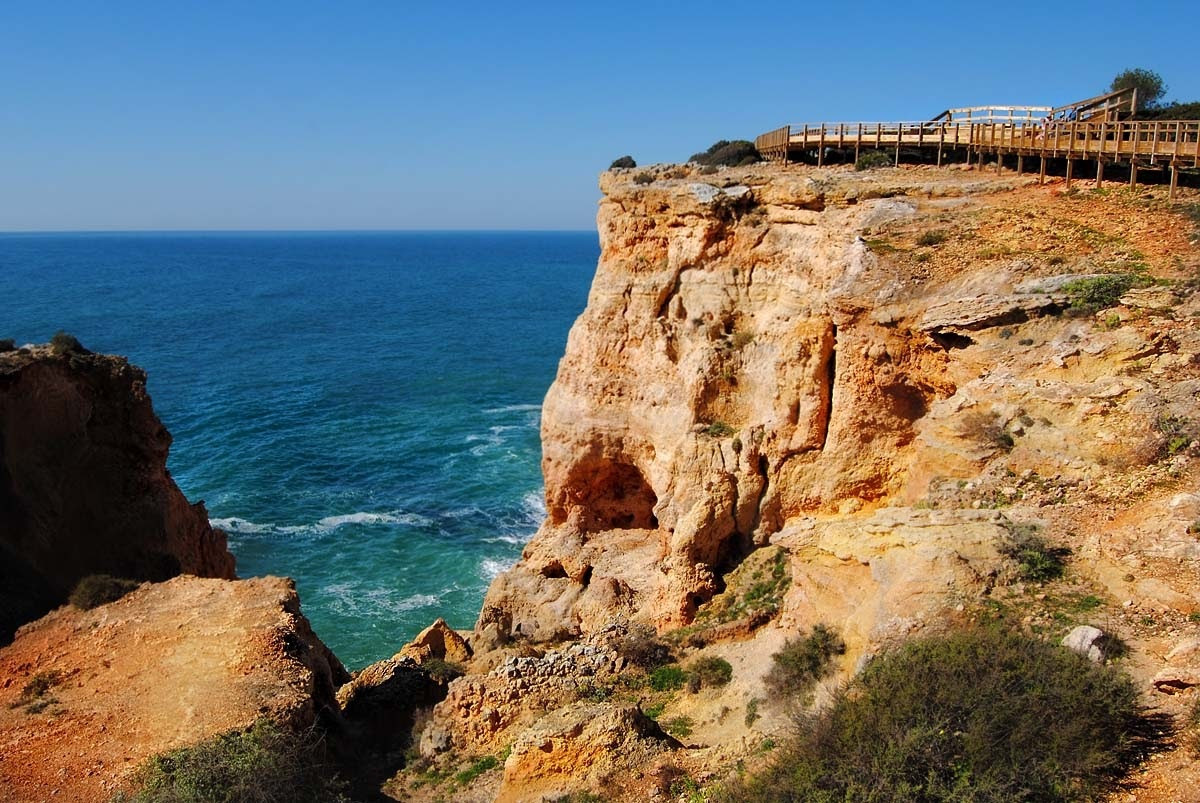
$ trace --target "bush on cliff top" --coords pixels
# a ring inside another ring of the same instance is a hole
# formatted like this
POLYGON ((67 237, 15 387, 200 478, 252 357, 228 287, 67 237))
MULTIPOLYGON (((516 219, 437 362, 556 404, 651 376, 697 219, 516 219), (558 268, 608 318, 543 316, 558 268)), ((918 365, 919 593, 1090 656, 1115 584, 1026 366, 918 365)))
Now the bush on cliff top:
POLYGON ((96 574, 85 577, 79 581, 69 596, 69 603, 77 608, 87 610, 116 601, 139 587, 139 582, 110 576, 106 574, 96 574))
POLYGON ((753 143, 745 140, 737 140, 733 141, 719 140, 705 151, 693 154, 688 161, 706 166, 739 166, 756 163, 763 160, 753 143))
POLYGON ((620 157, 612 162, 609 169, 625 169, 638 167, 632 156, 626 155, 620 157))
POLYGON ((53 335, 50 341, 52 352, 59 355, 73 353, 86 353, 86 349, 82 345, 78 339, 72 335, 60 330, 53 335))
POLYGON ((1125 773, 1147 752, 1161 744, 1163 724, 1143 715, 1133 683, 1115 668, 1098 665, 1060 646, 990 628, 972 628, 943 636, 920 639, 874 658, 823 713, 799 721, 794 740, 763 774, 739 780, 723 792, 727 801, 799 801, 829 803, 836 801, 994 803, 1019 800, 1056 801, 1093 801, 1116 787, 1125 773))
POLYGON ((113 803, 281 803, 285 801, 300 803, 343 803, 349 800, 341 791, 342 784, 334 779, 326 762, 323 741, 312 731, 299 735, 286 732, 268 720, 257 721, 248 731, 226 733, 192 746, 167 752, 150 758, 134 777, 139 790, 132 793, 120 793, 112 799, 113 803))
POLYGON ((15 351, 17 347, 16 346, 15 340, 8 338, 4 339, 0 339, 0 353, 15 351))

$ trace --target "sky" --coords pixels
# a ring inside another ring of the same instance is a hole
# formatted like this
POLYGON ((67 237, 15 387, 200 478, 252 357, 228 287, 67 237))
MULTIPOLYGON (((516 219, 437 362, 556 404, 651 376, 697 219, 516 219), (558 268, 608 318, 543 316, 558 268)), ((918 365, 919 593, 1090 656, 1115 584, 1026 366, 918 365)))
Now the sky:
MULTIPOLYGON (((1200 78, 1189 49, 1152 28, 1130 28, 1128 2, 1007 3, 1002 6, 930 1, 922 4, 759 2, 524 2, 160 2, 5 0, 0 6, 0 230, 487 229, 592 229, 599 195, 595 178, 614 158, 629 153, 641 164, 684 160, 719 139, 750 138, 789 122, 926 119, 950 106, 1005 104, 1056 105, 1103 92, 1114 74, 1130 66, 1156 70, 1169 84, 1168 99, 1200 100, 1200 78)), ((1158 19, 1194 17, 1193 0, 1164 0, 1155 6, 1158 19)))

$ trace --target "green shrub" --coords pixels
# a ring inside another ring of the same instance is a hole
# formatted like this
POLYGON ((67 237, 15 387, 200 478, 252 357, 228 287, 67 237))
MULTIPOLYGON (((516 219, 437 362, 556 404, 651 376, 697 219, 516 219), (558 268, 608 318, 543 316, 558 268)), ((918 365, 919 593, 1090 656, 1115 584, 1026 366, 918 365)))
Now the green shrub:
POLYGON ((659 639, 654 628, 644 624, 636 624, 629 627, 625 635, 616 640, 614 647, 617 653, 632 665, 645 669, 653 669, 668 663, 673 659, 670 647, 659 639))
POLYGON ((677 665, 671 664, 659 667, 651 672, 649 676, 649 684, 654 691, 670 691, 682 688, 688 677, 686 672, 677 665))
POLYGON ((751 698, 746 705, 746 711, 744 723, 747 728, 751 727, 761 716, 758 709, 762 701, 758 698, 751 698))
POLYGON ((610 164, 610 169, 627 169, 637 167, 636 161, 629 155, 619 157, 610 164))
POLYGON ((762 157, 753 143, 746 140, 737 140, 733 141, 719 140, 709 147, 706 151, 693 154, 688 161, 706 166, 742 166, 762 161, 762 157))
POLYGON ((706 656, 698 659, 691 664, 690 669, 691 676, 697 679, 701 687, 717 687, 727 685, 732 680, 732 665, 726 660, 717 656, 706 656))
POLYGON ((443 683, 447 683, 465 674, 465 669, 461 664, 441 659, 427 659, 421 663, 421 667, 433 680, 443 683))
POLYGON ((298 735, 286 732, 268 720, 257 721, 249 730, 226 733, 192 746, 170 751, 153 757, 142 766, 135 777, 137 792, 115 796, 114 803, 261 803, 289 801, 300 803, 328 803, 346 801, 339 782, 333 779, 325 760, 323 741, 313 732, 298 735))
POLYGON ((764 773, 736 782, 725 793, 727 801, 771 801, 907 803, 1006 803, 1010 801, 1092 801, 1114 789, 1124 773, 1151 750, 1162 746, 1162 720, 1142 716, 1136 686, 1119 670, 1094 663, 1062 647, 994 629, 978 628, 914 641, 874 658, 823 713, 798 722, 794 742, 779 749, 772 765, 764 773))
POLYGON ((824 624, 817 624, 807 636, 788 640, 780 651, 772 655, 773 665, 764 679, 766 687, 773 696, 796 699, 804 703, 815 683, 833 672, 833 657, 845 653, 845 644, 837 633, 824 624))
POLYGON ((655 179, 653 175, 647 172, 640 172, 634 176, 633 180, 635 184, 642 185, 647 185, 653 183, 655 179))
POLYGON ((861 153, 855 163, 855 171, 864 171, 884 167, 894 166, 894 157, 880 150, 869 150, 861 153))
POLYGON ((941 244, 947 241, 949 236, 946 232, 939 230, 931 230, 920 233, 915 243, 920 246, 933 246, 941 244))
POLYGON ((48 670, 37 673, 23 686, 20 695, 8 706, 12 709, 24 707, 28 713, 38 713, 49 705, 58 701, 49 694, 50 690, 61 681, 61 676, 57 671, 48 670))
POLYGON ((105 574, 96 574, 85 577, 78 582, 68 598, 69 603, 75 607, 84 610, 89 610, 102 605, 117 601, 127 594, 137 589, 140 584, 136 581, 115 577, 105 574))
POLYGON ((663 726, 667 733, 678 738, 685 738, 692 735, 695 723, 691 717, 685 716, 678 716, 672 718, 664 723, 663 726))
POLYGON ((1009 536, 999 547, 1000 553, 1018 563, 1022 580, 1039 583, 1061 578, 1065 570, 1064 558, 1070 554, 1070 549, 1050 546, 1034 527, 1029 525, 1018 525, 1010 528, 1009 536))
POLYGON ((1094 311, 1115 306, 1126 292, 1134 286, 1136 277, 1131 274, 1111 274, 1097 277, 1077 279, 1066 283, 1063 287, 1068 296, 1071 306, 1094 311))
POLYGON ((59 355, 74 353, 82 353, 87 351, 76 337, 60 330, 53 335, 50 341, 51 348, 54 354, 59 355))
POLYGON ((704 428, 703 433, 708 436, 713 437, 726 437, 734 434, 737 431, 730 425, 723 421, 718 420, 710 423, 704 428))
POLYGON ((0 353, 15 351, 17 348, 15 340, 8 338, 4 339, 0 339, 0 353))
POLYGON ((454 779, 459 785, 464 787, 468 786, 481 775, 486 772, 499 766, 501 763, 497 757, 488 755, 478 759, 471 764, 467 769, 455 774, 454 779))
POLYGON ((1015 447, 1015 441, 1011 433, 1007 430, 1003 418, 995 411, 969 410, 960 417, 960 432, 963 437, 977 441, 993 449, 1006 452, 1015 447))
POLYGON ((1194 423, 1190 420, 1181 416, 1165 415, 1159 417, 1155 423, 1155 428, 1164 438, 1160 457, 1172 456, 1188 447, 1197 435, 1194 423))

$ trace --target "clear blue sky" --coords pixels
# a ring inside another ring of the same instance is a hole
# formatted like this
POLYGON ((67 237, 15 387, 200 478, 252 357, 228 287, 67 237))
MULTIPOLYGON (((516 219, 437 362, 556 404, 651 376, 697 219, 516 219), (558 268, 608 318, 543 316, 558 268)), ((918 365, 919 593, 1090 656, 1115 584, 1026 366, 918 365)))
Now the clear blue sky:
MULTIPOLYGON (((720 138, 747 138, 787 122, 866 119, 920 119, 951 105, 1067 102, 1103 90, 1116 71, 1138 65, 1161 72, 1174 99, 1200 100, 1200 71, 1181 31, 1137 22, 1138 10, 1126 2, 969 4, 965 3, 653 2, 624 3, 178 2, 9 2, 0 11, 0 230, 87 229, 592 228, 598 172, 626 152, 642 163, 680 160, 720 138)), ((1153 6, 1155 19, 1193 19, 1195 2, 1166 0, 1153 6)))

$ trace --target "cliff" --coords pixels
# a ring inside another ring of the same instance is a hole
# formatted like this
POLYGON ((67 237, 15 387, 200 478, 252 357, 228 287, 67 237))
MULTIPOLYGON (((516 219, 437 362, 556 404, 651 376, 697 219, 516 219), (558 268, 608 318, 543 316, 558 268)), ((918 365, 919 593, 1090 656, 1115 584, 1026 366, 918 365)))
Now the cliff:
MULTIPOLYGON (((478 657, 422 731, 421 749, 429 762, 490 753, 532 737, 549 712, 571 700, 638 700, 661 721, 690 722, 686 750, 660 744, 657 758, 599 770, 582 758, 589 748, 546 738, 541 768, 511 754, 491 792, 510 799, 534 776, 539 794, 606 789, 620 776, 627 799, 644 799, 666 768, 714 778, 787 729, 788 716, 763 687, 772 656, 787 640, 822 622, 841 634, 848 649, 827 689, 846 679, 871 655, 918 632, 995 615, 1014 616, 1019 627, 1058 639, 1074 624, 1100 624, 1130 645, 1129 668, 1152 703, 1182 713, 1183 703, 1165 692, 1185 690, 1200 614, 1195 577, 1200 560, 1197 452, 1200 346, 1194 276, 1200 269, 1192 225, 1150 194, 1070 192, 1026 178, 946 168, 867 172, 762 165, 705 174, 689 166, 605 173, 598 219, 602 253, 586 309, 574 326, 541 418, 548 517, 512 568, 487 593, 472 643, 478 657), (729 662, 733 681, 718 690, 664 695, 639 684, 610 630, 640 622, 655 628, 683 667, 710 658, 729 662), (1027 581, 1015 556, 1031 531, 1072 556, 1067 579, 1043 586, 1027 581)), ((1187 788, 1177 769, 1164 788, 1187 788)))
POLYGON ((121 358, 45 346, 0 353, 0 603, 0 644, 7 642, 16 628, 62 602, 79 578, 98 573, 139 580, 164 580, 180 573, 232 579, 235 565, 222 532, 211 528, 203 503, 189 504, 165 468, 171 437, 153 411, 144 373, 121 358))

